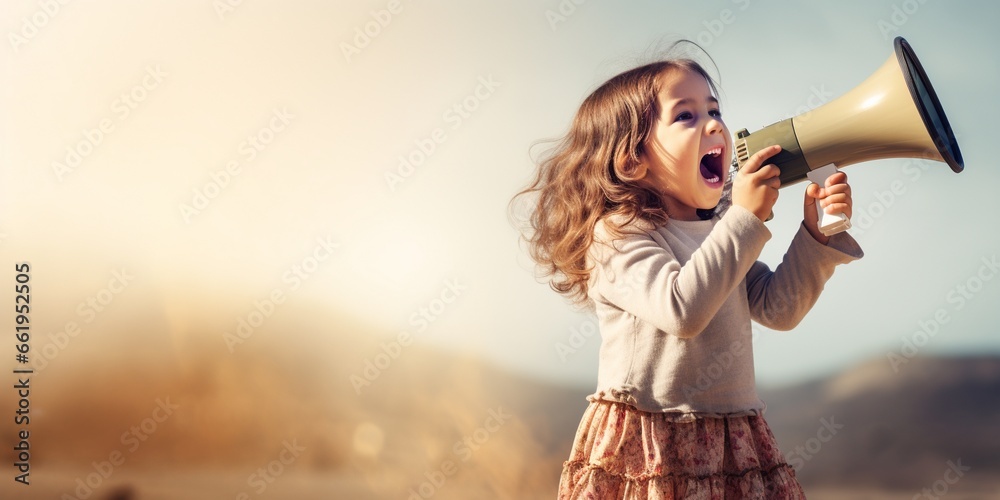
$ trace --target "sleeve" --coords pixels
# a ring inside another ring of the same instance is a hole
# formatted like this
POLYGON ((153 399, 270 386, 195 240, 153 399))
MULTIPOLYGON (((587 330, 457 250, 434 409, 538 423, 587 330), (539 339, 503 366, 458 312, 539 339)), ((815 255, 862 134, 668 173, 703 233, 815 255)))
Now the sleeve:
POLYGON ((727 211, 687 262, 682 267, 673 251, 658 244, 648 233, 641 231, 627 232, 624 238, 610 243, 610 236, 600 222, 595 230, 595 241, 589 254, 594 264, 588 294, 596 301, 604 301, 653 325, 660 330, 684 338, 691 338, 702 332, 734 289, 741 285, 750 267, 754 264, 771 233, 755 215, 743 207, 734 207, 727 211))
POLYGON ((781 262, 773 272, 762 261, 754 263, 747 275, 747 295, 752 319, 765 326, 777 330, 789 330, 795 327, 813 306, 837 265, 863 258, 863 252, 856 240, 846 232, 839 233, 830 237, 828 244, 824 245, 814 240, 802 222, 781 262))

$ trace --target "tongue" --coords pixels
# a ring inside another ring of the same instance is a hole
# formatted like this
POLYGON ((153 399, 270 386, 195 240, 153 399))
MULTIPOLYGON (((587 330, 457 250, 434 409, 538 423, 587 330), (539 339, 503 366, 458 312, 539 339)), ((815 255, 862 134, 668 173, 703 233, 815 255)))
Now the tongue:
POLYGON ((704 163, 704 158, 700 164, 700 174, 706 179, 711 179, 716 177, 709 167, 704 163))

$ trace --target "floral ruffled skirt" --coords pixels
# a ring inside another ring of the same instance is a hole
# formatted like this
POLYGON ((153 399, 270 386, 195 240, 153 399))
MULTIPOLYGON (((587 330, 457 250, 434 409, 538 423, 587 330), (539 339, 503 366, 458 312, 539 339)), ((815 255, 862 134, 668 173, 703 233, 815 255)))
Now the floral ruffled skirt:
POLYGON ((684 423, 668 414, 642 412, 625 403, 592 400, 584 414, 568 461, 564 463, 559 488, 560 499, 788 499, 803 499, 805 495, 777 446, 773 434, 761 415, 698 418, 684 423))

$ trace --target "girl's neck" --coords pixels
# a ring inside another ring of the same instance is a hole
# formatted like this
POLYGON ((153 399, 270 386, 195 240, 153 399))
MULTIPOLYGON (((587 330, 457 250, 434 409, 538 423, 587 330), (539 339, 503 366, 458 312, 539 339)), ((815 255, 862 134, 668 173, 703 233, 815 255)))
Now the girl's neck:
POLYGON ((685 205, 681 203, 669 196, 663 194, 661 202, 666 209, 668 216, 672 219, 686 221, 696 221, 703 220, 698 215, 696 208, 685 205))

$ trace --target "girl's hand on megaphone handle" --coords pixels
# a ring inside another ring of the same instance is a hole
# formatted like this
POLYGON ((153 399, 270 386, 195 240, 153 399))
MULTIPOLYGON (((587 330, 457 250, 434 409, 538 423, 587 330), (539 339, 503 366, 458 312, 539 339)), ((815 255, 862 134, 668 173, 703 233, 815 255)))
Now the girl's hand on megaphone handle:
POLYGON ((764 161, 781 151, 781 147, 776 145, 762 149, 749 158, 734 180, 732 190, 732 199, 734 204, 745 208, 752 212, 762 221, 768 218, 778 197, 778 188, 780 187, 779 170, 777 166, 770 164, 765 165, 764 161))
POLYGON ((816 240, 825 245, 830 239, 819 230, 814 204, 818 202, 825 212, 829 214, 843 213, 849 220, 852 215, 852 204, 851 189, 847 181, 847 173, 839 171, 826 179, 825 186, 821 188, 818 184, 811 183, 806 187, 804 205, 804 222, 808 231, 816 240))

